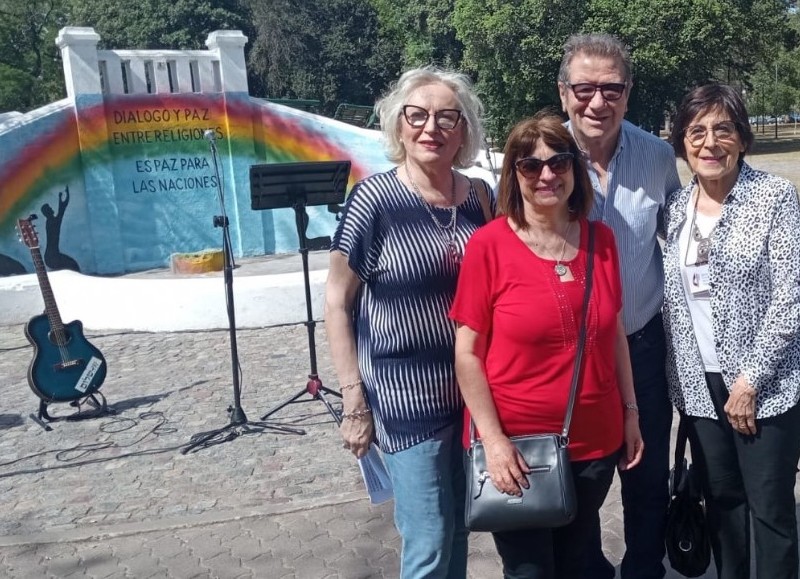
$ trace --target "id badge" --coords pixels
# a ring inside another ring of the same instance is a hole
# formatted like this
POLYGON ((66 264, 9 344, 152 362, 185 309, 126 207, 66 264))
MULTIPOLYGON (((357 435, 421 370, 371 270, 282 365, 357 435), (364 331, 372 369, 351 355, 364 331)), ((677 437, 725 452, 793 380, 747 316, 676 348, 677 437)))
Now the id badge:
POLYGON ((710 289, 709 268, 707 263, 702 265, 695 265, 689 266, 684 270, 686 285, 689 294, 692 299, 710 299, 710 289))

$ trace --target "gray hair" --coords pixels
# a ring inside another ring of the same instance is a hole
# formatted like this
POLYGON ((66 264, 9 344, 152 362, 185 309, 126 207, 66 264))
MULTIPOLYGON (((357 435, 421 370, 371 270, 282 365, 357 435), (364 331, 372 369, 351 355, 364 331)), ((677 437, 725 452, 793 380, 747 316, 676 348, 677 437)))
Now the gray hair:
POLYGON ((441 84, 453 91, 462 113, 462 122, 464 126, 464 141, 452 164, 458 168, 467 168, 472 166, 484 140, 484 132, 482 122, 484 110, 483 104, 474 92, 471 81, 465 74, 444 70, 431 66, 426 66, 406 71, 392 87, 389 91, 376 102, 375 110, 381 121, 381 128, 384 133, 387 157, 394 163, 399 164, 405 161, 406 152, 400 136, 400 125, 402 114, 402 109, 411 93, 421 87, 433 84, 441 84))
POLYGON ((576 55, 582 54, 613 59, 621 64, 625 82, 629 83, 632 79, 632 66, 629 52, 619 39, 609 34, 577 34, 570 37, 564 45, 564 53, 559 71, 558 80, 566 83, 569 79, 569 69, 571 62, 576 55))

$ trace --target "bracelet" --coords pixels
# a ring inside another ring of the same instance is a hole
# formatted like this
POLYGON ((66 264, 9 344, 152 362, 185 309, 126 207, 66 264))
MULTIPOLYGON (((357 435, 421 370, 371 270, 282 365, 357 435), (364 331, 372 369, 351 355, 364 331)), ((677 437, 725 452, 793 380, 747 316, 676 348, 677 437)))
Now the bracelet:
POLYGON ((340 388, 340 391, 343 392, 349 389, 351 389, 364 386, 363 385, 362 379, 358 379, 354 381, 354 382, 342 385, 340 388))
POLYGON ((342 420, 356 420, 360 421, 369 414, 372 412, 369 408, 366 408, 362 410, 355 411, 348 413, 343 412, 341 416, 342 420))
POLYGON ((632 412, 639 413, 639 409, 637 404, 633 402, 625 402, 624 401, 623 406, 624 409, 632 412))

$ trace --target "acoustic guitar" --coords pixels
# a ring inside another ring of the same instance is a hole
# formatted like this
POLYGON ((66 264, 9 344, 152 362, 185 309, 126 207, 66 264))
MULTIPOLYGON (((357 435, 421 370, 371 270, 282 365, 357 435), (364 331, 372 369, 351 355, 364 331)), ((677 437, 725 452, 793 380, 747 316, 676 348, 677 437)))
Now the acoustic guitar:
POLYGON ((92 396, 104 382, 107 371, 106 361, 101 352, 85 338, 81 321, 76 320, 64 325, 59 312, 40 250, 38 236, 32 222, 37 216, 32 215, 27 219, 19 219, 16 224, 23 243, 30 249, 45 307, 45 312, 30 319, 25 328, 25 335, 34 348, 34 356, 28 370, 28 383, 32 390, 44 403, 57 402, 69 402, 92 396))

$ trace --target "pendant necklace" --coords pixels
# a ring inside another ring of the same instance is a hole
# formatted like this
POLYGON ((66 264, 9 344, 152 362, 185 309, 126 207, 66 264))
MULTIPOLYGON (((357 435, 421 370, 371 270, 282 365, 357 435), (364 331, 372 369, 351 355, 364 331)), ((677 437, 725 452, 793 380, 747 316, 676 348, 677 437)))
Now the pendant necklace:
MULTIPOLYGON (((708 258, 711 247, 711 239, 719 222, 716 222, 707 236, 703 236, 697 224, 697 217, 699 197, 699 188, 696 193, 694 206, 690 231, 693 239, 697 244, 695 265, 702 265, 708 263, 708 258)), ((688 253, 688 245, 687 247, 687 255, 688 253)))
POLYGON ((571 230, 572 223, 571 220, 568 224, 567 229, 564 235, 564 239, 562 245, 560 257, 556 260, 557 262, 554 267, 554 271, 558 277, 563 277, 568 271, 567 266, 561 263, 564 258, 566 245, 568 236, 571 230))
POLYGON ((450 199, 451 206, 448 208, 450 212, 450 217, 449 222, 443 223, 438 219, 432 210, 429 204, 425 199, 416 183, 411 176, 406 165, 406 173, 412 188, 446 242, 449 254, 455 263, 461 263, 462 256, 455 239, 457 221, 456 190, 456 180, 455 175, 452 175, 452 183, 450 199))
MULTIPOLYGON (((555 259, 556 263, 554 267, 554 272, 558 277, 562 277, 566 275, 568 271, 568 267, 564 264, 562 262, 564 258, 567 241, 573 223, 570 221, 567 226, 562 243, 560 257, 555 259)), ((549 257, 553 258, 549 251, 545 251, 542 245, 542 249, 549 257)), ((534 241, 534 246, 539 247, 538 243, 534 241)))

